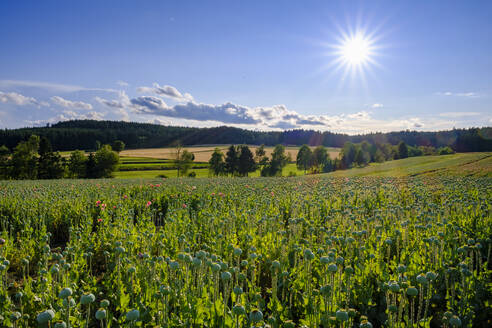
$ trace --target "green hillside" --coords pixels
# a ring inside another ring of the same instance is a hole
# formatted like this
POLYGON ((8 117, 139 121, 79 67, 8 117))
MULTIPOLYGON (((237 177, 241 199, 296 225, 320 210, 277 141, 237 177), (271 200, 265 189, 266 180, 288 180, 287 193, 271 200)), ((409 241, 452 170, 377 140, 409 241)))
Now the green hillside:
POLYGON ((443 174, 461 176, 492 176, 492 153, 461 153, 450 155, 414 157, 400 160, 395 160, 382 163, 374 163, 362 168, 355 168, 347 170, 342 170, 329 173, 330 176, 337 177, 374 176, 381 176, 385 177, 392 176, 396 177, 435 174, 443 174))

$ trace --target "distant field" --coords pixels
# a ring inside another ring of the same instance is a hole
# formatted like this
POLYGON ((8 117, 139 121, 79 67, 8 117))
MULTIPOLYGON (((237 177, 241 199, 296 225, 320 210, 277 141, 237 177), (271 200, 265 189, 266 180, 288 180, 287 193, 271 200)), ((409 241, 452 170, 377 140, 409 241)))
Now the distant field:
POLYGON ((382 163, 373 163, 366 167, 362 168, 355 168, 348 170, 342 170, 329 173, 330 176, 337 177, 350 177, 379 176, 386 177, 391 176, 396 177, 420 175, 432 175, 436 174, 443 175, 472 176, 492 176, 492 153, 459 153, 459 154, 436 156, 427 156, 415 157, 399 160, 390 161, 382 163))
MULTIPOLYGON (((177 172, 175 169, 169 170, 130 170, 118 171, 114 173, 115 178, 125 179, 136 178, 158 178, 163 175, 168 178, 173 178, 177 176, 177 172)), ((291 174, 300 175, 304 175, 304 171, 297 170, 296 164, 291 163, 286 165, 283 170, 282 175, 284 176, 288 176, 291 174)), ((204 168, 200 169, 190 169, 188 173, 195 172, 197 178, 209 177, 209 172, 208 167, 204 166, 204 168)), ((260 169, 248 175, 251 177, 260 177, 260 169)), ((200 165, 199 163, 194 165, 200 165)))
MULTIPOLYGON (((136 149, 125 150, 120 153, 120 156, 145 158, 164 159, 174 159, 174 148, 170 147, 165 148, 158 148, 136 149)), ((195 162, 208 162, 215 148, 218 147, 225 154, 229 145, 219 145, 215 146, 204 146, 182 147, 195 155, 195 162)), ((292 160, 296 159, 299 147, 291 147, 286 147, 286 153, 291 155, 292 160)), ((331 159, 335 159, 339 154, 340 150, 339 148, 327 147, 331 159)), ((265 147, 266 152, 269 157, 270 155, 274 148, 275 147, 265 147)), ((258 146, 249 145, 250 149, 254 153, 258 146)))

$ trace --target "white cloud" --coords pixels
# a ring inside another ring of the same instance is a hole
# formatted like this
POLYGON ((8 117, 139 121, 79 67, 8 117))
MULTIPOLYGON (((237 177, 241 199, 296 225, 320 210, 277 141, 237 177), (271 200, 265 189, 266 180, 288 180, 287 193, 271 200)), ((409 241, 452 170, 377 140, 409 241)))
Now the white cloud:
POLYGON ((445 92, 437 92, 436 95, 445 96, 452 96, 470 98, 476 98, 481 96, 475 92, 460 92, 456 93, 447 91, 445 92))
POLYGON ((80 101, 71 101, 58 96, 55 96, 51 97, 52 102, 62 107, 70 109, 77 109, 92 110, 93 108, 91 104, 80 101))
POLYGON ((107 88, 88 88, 76 85, 51 83, 39 81, 12 80, 0 80, 0 87, 7 88, 17 87, 28 88, 35 88, 47 90, 53 92, 62 92, 66 93, 82 91, 96 91, 103 92, 116 93, 120 91, 118 90, 107 88))
POLYGON ((370 106, 370 107, 374 109, 381 108, 385 107, 384 106, 383 104, 379 103, 375 103, 370 106))
POLYGON ((67 110, 62 112, 55 116, 47 119, 41 120, 26 120, 25 123, 31 126, 42 126, 48 123, 56 123, 61 121, 78 120, 104 120, 104 114, 97 112, 93 111, 86 113, 81 114, 76 112, 67 110))
POLYGON ((119 80, 115 83, 119 86, 122 87, 128 87, 129 85, 130 84, 124 81, 119 80))
POLYGON ((5 103, 13 103, 13 104, 22 106, 25 105, 43 105, 46 103, 39 103, 35 98, 31 97, 27 97, 21 94, 14 92, 10 92, 6 93, 0 91, 0 102, 5 103))
POLYGON ((137 88, 137 92, 142 93, 152 93, 172 99, 179 102, 186 102, 193 101, 193 97, 188 93, 181 94, 175 87, 167 85, 161 86, 157 83, 153 83, 153 87, 145 87, 145 86, 137 88))
POLYGON ((443 117, 458 118, 469 117, 478 116, 482 114, 479 112, 443 112, 445 113, 440 113, 439 116, 443 117))

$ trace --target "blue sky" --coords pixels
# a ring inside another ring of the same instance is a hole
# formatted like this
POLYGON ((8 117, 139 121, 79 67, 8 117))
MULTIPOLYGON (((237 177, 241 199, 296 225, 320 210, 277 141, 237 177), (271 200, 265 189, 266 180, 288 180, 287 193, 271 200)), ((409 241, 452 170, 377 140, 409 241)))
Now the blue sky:
POLYGON ((492 125, 492 21, 489 16, 492 6, 489 1, 150 1, 1 1, 0 7, 0 128, 43 125, 69 119, 84 118, 140 121, 174 125, 207 126, 227 125, 264 130, 307 128, 355 134, 372 131, 411 130, 430 130, 492 125), (340 63, 346 53, 338 47, 358 32, 372 47, 367 61, 356 68, 340 63))

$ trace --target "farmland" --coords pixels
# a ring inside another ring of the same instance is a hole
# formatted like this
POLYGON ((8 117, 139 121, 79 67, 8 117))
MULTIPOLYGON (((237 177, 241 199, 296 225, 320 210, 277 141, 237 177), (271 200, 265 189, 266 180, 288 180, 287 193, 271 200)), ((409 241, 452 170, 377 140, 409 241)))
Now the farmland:
POLYGON ((486 177, 457 177, 448 172, 444 174, 395 177, 334 177, 327 175, 286 178, 159 179, 24 181, 0 182, 1 255, 0 322, 5 327, 245 327, 268 325, 272 327, 378 327, 457 326, 490 327, 491 309, 490 268, 492 223, 491 212, 491 179, 486 177))
MULTIPOLYGON (((166 159, 170 160, 175 158, 174 151, 175 153, 175 148, 169 147, 167 148, 159 148, 137 149, 125 150, 120 153, 121 156, 128 157, 134 157, 160 159, 166 159)), ((195 162, 208 162, 213 152, 216 147, 225 153, 229 145, 216 145, 212 146, 199 146, 183 147, 195 155, 195 162)), ((293 161, 295 161, 299 147, 297 146, 286 146, 285 151, 286 155, 290 155, 293 161)), ((338 156, 340 152, 339 148, 330 147, 326 149, 331 158, 334 158, 338 156)), ((266 156, 271 156, 274 147, 265 147, 266 156)), ((249 145, 250 150, 254 153, 258 146, 253 145, 249 145)))

